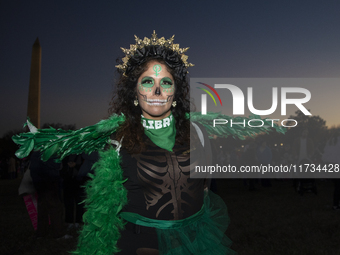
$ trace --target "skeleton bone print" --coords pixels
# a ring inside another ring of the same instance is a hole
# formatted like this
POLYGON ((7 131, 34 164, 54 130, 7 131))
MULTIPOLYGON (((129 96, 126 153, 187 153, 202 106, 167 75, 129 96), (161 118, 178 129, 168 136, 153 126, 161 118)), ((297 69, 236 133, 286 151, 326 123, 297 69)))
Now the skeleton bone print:
POLYGON ((202 189, 197 185, 197 181, 190 181, 190 156, 182 153, 174 148, 174 152, 164 152, 161 148, 153 147, 145 153, 132 156, 137 160, 137 175, 143 187, 144 196, 147 210, 154 206, 158 208, 156 212, 156 219, 159 215, 166 207, 170 207, 174 208, 171 212, 175 220, 183 218, 183 205, 191 206, 192 200, 196 200, 197 194, 202 189), (164 197, 169 198, 165 203, 164 197))

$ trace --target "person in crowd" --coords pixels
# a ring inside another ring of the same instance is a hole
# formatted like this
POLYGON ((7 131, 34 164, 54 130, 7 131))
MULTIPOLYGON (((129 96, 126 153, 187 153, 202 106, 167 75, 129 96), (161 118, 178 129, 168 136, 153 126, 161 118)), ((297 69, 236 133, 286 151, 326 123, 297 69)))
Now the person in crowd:
POLYGON ((281 159, 281 163, 284 165, 288 165, 293 164, 294 160, 293 162, 293 156, 291 152, 291 147, 289 143, 285 144, 284 143, 284 147, 281 159))
MULTIPOLYGON (((259 145, 257 149, 256 150, 256 155, 258 163, 259 164, 266 165, 266 166, 272 163, 272 153, 271 149, 267 146, 267 144, 265 140, 263 140, 259 142, 259 145)), ((261 183, 263 187, 271 187, 271 180, 268 178, 261 178, 261 183)))
POLYGON ((308 137, 308 129, 304 129, 301 134, 301 137, 299 137, 294 140, 293 149, 293 155, 295 160, 297 164, 300 164, 303 160, 306 161, 306 160, 310 162, 312 157, 314 153, 314 143, 312 139, 308 137))
MULTIPOLYGON (((124 114, 125 118, 111 138, 115 146, 107 149, 106 156, 119 148, 120 162, 124 182, 123 187, 127 192, 127 199, 119 216, 128 222, 122 230, 118 241, 117 224, 113 227, 112 223, 117 222, 117 215, 111 215, 107 225, 94 229, 92 220, 97 221, 97 217, 89 219, 107 199, 118 199, 117 194, 105 194, 105 190, 101 191, 103 198, 93 202, 84 214, 85 224, 81 234, 77 252, 83 253, 89 250, 90 245, 95 245, 91 239, 96 236, 100 237, 112 232, 109 242, 104 243, 98 239, 94 248, 101 252, 108 246, 116 251, 120 250, 119 254, 231 254, 230 241, 224 234, 229 219, 223 201, 209 192, 205 194, 205 179, 190 179, 190 169, 195 165, 190 165, 190 161, 203 165, 207 163, 202 144, 198 138, 194 143, 196 150, 190 152, 190 122, 186 115, 190 110, 189 87, 187 76, 187 68, 191 66, 184 55, 184 50, 173 44, 172 39, 157 38, 155 32, 150 39, 141 40, 136 37, 136 45, 132 45, 129 50, 124 50, 125 56, 122 63, 118 66, 120 76, 112 102, 111 113, 124 114), (218 216, 218 223, 214 220, 218 216)), ((99 190, 106 189, 105 178, 96 168, 92 186, 99 190)), ((202 133, 206 149, 209 139, 202 127, 198 127, 202 133)), ((101 154, 101 158, 96 165, 103 164, 110 158, 101 154)))
POLYGON ((16 177, 17 168, 16 159, 13 154, 9 159, 8 165, 8 169, 9 179, 15 179, 16 177))
MULTIPOLYGON (((245 166, 256 166, 258 165, 258 161, 256 155, 256 143, 253 141, 252 141, 247 145, 245 146, 243 155, 242 156, 241 160, 241 164, 245 166)), ((247 178, 249 179, 245 179, 246 184, 249 185, 249 191, 251 191, 255 190, 255 179, 253 178, 247 178)))
POLYGON ((80 168, 82 163, 82 159, 81 155, 77 155, 73 154, 64 159, 62 168, 60 172, 62 179, 63 195, 63 199, 65 210, 65 221, 69 230, 73 228, 78 228, 82 222, 83 211, 84 209, 82 203, 84 199, 83 193, 81 187, 81 183, 77 179, 78 172, 80 168))
POLYGON ((51 158, 45 162, 40 159, 41 154, 38 150, 31 153, 30 164, 30 171, 33 183, 38 195, 38 201, 37 205, 38 215, 38 219, 36 235, 37 238, 42 238, 48 236, 49 228, 53 237, 57 239, 67 239, 73 237, 66 234, 66 227, 64 223, 63 214, 64 208, 59 196, 59 188, 61 163, 56 163, 55 158, 51 158))
MULTIPOLYGON (((330 163, 331 164, 340 164, 340 132, 339 130, 335 130, 331 137, 327 142, 326 147, 325 145, 323 156, 322 154, 322 159, 326 164, 330 163)), ((334 185, 333 200, 333 209, 337 211, 340 211, 340 178, 333 178, 334 185)))
MULTIPOLYGON (((308 129, 304 129, 301 134, 301 137, 296 138, 293 145, 293 153, 295 161, 297 165, 301 165, 303 167, 307 164, 313 163, 312 162, 312 157, 314 153, 314 143, 312 139, 308 137, 308 133, 309 135, 308 129)), ((306 178, 296 179, 295 177, 294 182, 294 186, 296 191, 301 195, 306 191, 313 191, 316 195, 317 193, 317 189, 315 181, 315 179, 311 178, 306 178)))

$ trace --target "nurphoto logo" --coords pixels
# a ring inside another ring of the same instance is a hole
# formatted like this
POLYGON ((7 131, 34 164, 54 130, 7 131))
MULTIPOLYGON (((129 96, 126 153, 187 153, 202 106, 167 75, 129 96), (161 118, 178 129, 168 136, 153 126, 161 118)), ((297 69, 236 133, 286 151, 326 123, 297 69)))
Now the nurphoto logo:
MULTIPOLYGON (((253 91, 253 87, 247 87, 247 102, 248 110, 253 114, 263 116, 272 114, 277 110, 279 98, 280 98, 280 110, 281 116, 287 115, 287 105, 294 105, 305 115, 312 115, 303 104, 309 102, 311 98, 311 94, 309 90, 301 87, 280 87, 280 97, 278 96, 278 87, 272 87, 272 92, 271 96, 272 106, 268 109, 256 109, 254 106, 253 91), (302 96, 299 98, 289 98, 288 94, 293 93, 302 96)), ((222 100, 216 89, 226 89, 232 94, 233 108, 232 106, 233 115, 245 115, 245 96, 241 89, 238 86, 230 84, 214 84, 214 87, 205 83, 196 82, 210 89, 217 97, 222 107, 222 100)), ((246 120, 239 122, 233 122, 232 119, 230 121, 223 119, 215 119, 212 126, 230 123, 231 128, 234 125, 240 125, 252 127, 260 127, 264 125, 264 122, 260 119, 249 120, 246 124, 246 120)), ((203 116, 207 114, 207 94, 212 98, 216 107, 217 105, 215 98, 211 92, 205 88, 197 87, 207 93, 205 94, 201 94, 201 112, 203 116)), ((283 127, 294 127, 298 124, 296 120, 292 119, 265 119, 274 125, 274 122, 280 122, 283 127), (290 122, 290 126, 286 124, 290 122)))

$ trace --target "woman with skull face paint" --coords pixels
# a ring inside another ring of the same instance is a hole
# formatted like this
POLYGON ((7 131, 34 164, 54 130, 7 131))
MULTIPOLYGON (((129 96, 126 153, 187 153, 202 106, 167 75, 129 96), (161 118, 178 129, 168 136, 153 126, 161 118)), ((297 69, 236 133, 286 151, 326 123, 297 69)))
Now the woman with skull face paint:
MULTIPOLYGON (((157 37, 154 31, 151 38, 142 40, 135 36, 136 44, 122 50, 126 55, 117 67, 120 77, 111 104, 111 117, 95 125, 72 131, 49 129, 40 130, 28 123, 31 132, 18 135, 12 139, 22 147, 15 154, 20 158, 26 157, 33 148, 43 152, 42 159, 46 160, 56 154, 62 159, 67 155, 99 151, 100 159, 94 166, 94 174, 86 186, 87 198, 85 202, 86 211, 83 216, 84 226, 80 233, 78 247, 74 254, 161 254, 165 255, 208 254, 234 254, 230 248, 231 242, 224 234, 229 222, 227 209, 222 199, 206 189, 204 179, 190 177, 190 173, 197 166, 211 165, 210 143, 204 127, 210 127, 211 118, 224 118, 229 116, 212 114, 204 116, 190 112, 190 118, 204 125, 191 123, 189 119, 190 106, 187 70, 192 64, 188 63, 185 53, 188 48, 183 49, 173 42, 173 37, 167 40, 157 37), (191 126, 195 132, 190 132, 191 126)), ((219 130, 219 135, 224 137, 232 133, 222 128, 213 131, 219 130)), ((249 134, 242 130, 238 132, 231 131, 242 138, 249 134)), ((258 128, 257 132, 264 132, 266 128, 258 128)))
MULTIPOLYGON (((123 49, 126 56, 118 67, 121 77, 117 85, 112 104, 111 113, 124 114, 125 120, 111 138, 121 144, 120 152, 124 183, 124 187, 127 191, 127 203, 122 209, 120 215, 127 223, 117 244, 121 254, 233 254, 229 247, 231 243, 224 233, 228 224, 228 217, 225 205, 219 198, 214 197, 212 201, 204 191, 205 179, 190 179, 190 171, 194 166, 190 164, 190 158, 194 155, 201 159, 199 164, 208 164, 202 145, 198 141, 196 147, 202 149, 195 153, 190 152, 190 122, 186 115, 190 110, 189 87, 187 76, 187 70, 192 64, 187 63, 184 53, 187 49, 182 49, 172 43, 173 37, 167 41, 163 38, 158 39, 155 32, 149 42, 147 38, 142 41, 136 38, 136 48, 133 52, 123 49), (223 207, 217 206, 220 211, 216 215, 224 224, 216 223, 211 216, 212 212, 209 203, 221 203, 223 207)), ((209 142, 206 134, 205 139, 206 145, 204 150, 209 150, 209 142)))
MULTIPOLYGON (((185 255, 190 254, 211 255, 234 254, 230 248, 231 242, 224 234, 229 222, 227 209, 222 199, 206 189, 204 179, 191 178, 190 174, 195 167, 211 165, 210 143, 204 127, 213 135, 224 137, 229 135, 243 139, 256 133, 268 132, 269 122, 263 121, 266 125, 249 130, 238 126, 231 130, 225 125, 211 129, 211 120, 231 117, 218 113, 209 113, 205 116, 198 113, 190 113, 189 88, 187 77, 187 67, 194 66, 186 61, 188 57, 184 54, 189 48, 183 49, 173 42, 174 36, 167 40, 157 37, 154 31, 150 39, 146 38, 142 40, 135 36, 136 44, 130 45, 130 49, 123 49, 125 56, 117 67, 120 75, 111 105, 111 117, 94 125, 72 131, 57 130, 52 128, 40 130, 27 121, 30 132, 17 135, 12 138, 14 142, 21 146, 15 155, 20 158, 27 157, 32 150, 42 151, 41 159, 45 161, 54 155, 63 158, 72 154, 99 152, 100 158, 94 166, 94 174, 86 185, 87 197, 85 201, 84 226, 80 233, 78 247, 72 254, 140 254, 185 255), (189 119, 197 121, 192 124, 189 119), (190 133, 191 126, 194 131, 190 133)), ((276 131, 284 133, 283 129, 275 125, 276 131)))

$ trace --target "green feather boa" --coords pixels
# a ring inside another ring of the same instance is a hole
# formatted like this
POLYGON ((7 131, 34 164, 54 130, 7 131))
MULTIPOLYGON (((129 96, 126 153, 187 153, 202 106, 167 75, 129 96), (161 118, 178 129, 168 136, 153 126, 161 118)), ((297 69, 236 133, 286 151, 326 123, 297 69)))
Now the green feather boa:
POLYGON ((28 120, 26 125, 30 128, 30 132, 12 136, 13 141, 21 147, 17 150, 16 155, 19 158, 27 157, 33 149, 38 150, 43 152, 42 159, 44 161, 48 160, 53 155, 57 155, 61 160, 67 156, 73 154, 80 154, 84 152, 89 154, 93 152, 102 150, 110 140, 109 138, 112 133, 114 133, 119 126, 126 118, 122 115, 113 114, 109 119, 100 121, 100 122, 92 126, 90 126, 73 131, 74 130, 65 131, 61 129, 55 129, 51 127, 47 129, 37 129, 28 120))
POLYGON ((123 176, 120 164, 120 159, 116 150, 112 148, 108 150, 100 152, 100 160, 94 165, 95 171, 95 176, 91 176, 92 180, 87 183, 86 186, 87 197, 85 201, 86 205, 86 211, 83 216, 84 224, 82 231, 80 233, 77 250, 71 253, 76 254, 114 254, 119 251, 116 244, 120 236, 120 232, 124 226, 124 222, 118 215, 121 210, 127 203, 127 191, 122 184, 127 180, 123 180, 123 176))
MULTIPOLYGON (((61 129, 55 129, 51 127, 47 129, 36 129, 28 120, 27 123, 31 132, 18 134, 12 137, 13 141, 21 147, 16 153, 17 158, 27 157, 32 150, 38 150, 43 152, 41 160, 45 161, 53 155, 57 155, 61 159, 72 154, 90 153, 94 151, 102 150, 106 144, 110 142, 109 136, 116 131, 120 124, 124 122, 126 116, 113 114, 108 120, 103 120, 92 126, 85 127, 75 131, 65 131, 61 129)), ((194 122, 198 122, 204 126, 209 135, 216 135, 219 137, 226 137, 230 136, 244 140, 248 135, 253 137, 257 134, 274 130, 281 133, 285 133, 285 128, 279 126, 275 124, 272 129, 271 122, 264 120, 264 127, 244 127, 241 125, 234 125, 232 128, 227 125, 217 125, 213 128, 213 119, 224 119, 229 121, 233 118, 233 121, 240 122, 244 120, 247 122, 251 119, 262 119, 258 116, 254 115, 249 118, 239 117, 234 118, 220 113, 210 113, 203 115, 199 112, 186 113, 187 118, 194 122)))

